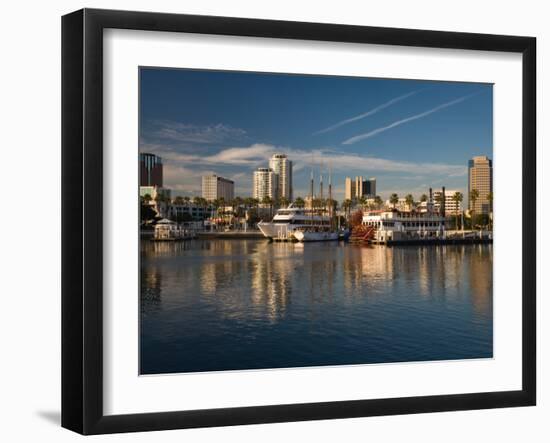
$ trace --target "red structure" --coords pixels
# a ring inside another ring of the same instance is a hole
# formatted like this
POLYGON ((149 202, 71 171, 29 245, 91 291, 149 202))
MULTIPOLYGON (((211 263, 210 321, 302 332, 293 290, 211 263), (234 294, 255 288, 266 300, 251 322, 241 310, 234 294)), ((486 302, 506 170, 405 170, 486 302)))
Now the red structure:
POLYGON ((140 186, 154 186, 163 187, 163 168, 162 159, 154 154, 144 153, 140 153, 140 186))
POLYGON ((376 229, 371 226, 357 225, 352 228, 351 235, 349 239, 350 242, 368 242, 373 241, 376 229))

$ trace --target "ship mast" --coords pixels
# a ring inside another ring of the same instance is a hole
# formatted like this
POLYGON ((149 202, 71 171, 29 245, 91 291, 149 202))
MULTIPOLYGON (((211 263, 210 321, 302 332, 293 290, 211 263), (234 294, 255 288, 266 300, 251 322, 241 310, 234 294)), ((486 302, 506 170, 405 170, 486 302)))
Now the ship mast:
POLYGON ((332 194, 331 173, 331 167, 329 163, 329 176, 328 181, 329 179, 328 186, 329 199, 328 202, 329 208, 330 228, 332 232, 334 227, 333 224, 333 211, 332 194))
POLYGON ((314 183, 313 164, 312 165, 310 183, 310 211, 311 225, 313 225, 313 201, 314 183))
POLYGON ((323 168, 322 170, 323 165, 321 161, 320 174, 320 200, 322 203, 323 199, 323 168))

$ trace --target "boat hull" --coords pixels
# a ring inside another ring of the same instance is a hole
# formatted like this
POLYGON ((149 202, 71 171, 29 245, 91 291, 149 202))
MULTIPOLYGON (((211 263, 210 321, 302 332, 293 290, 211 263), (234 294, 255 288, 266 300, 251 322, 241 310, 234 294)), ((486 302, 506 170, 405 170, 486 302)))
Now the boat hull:
POLYGON ((283 223, 259 222, 258 227, 264 236, 270 239, 274 240, 287 241, 291 241, 295 240, 293 235, 295 230, 294 226, 288 223, 283 223))
POLYGON ((294 237, 300 242, 326 241, 334 241, 339 239, 339 232, 333 231, 322 231, 318 232, 312 231, 302 231, 298 230, 294 232, 294 237))

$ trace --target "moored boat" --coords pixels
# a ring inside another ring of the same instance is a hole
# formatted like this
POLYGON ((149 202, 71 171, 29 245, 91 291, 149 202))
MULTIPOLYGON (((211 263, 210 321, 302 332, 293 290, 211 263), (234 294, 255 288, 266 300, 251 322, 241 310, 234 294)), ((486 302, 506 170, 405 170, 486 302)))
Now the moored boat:
POLYGON ((272 240, 287 241, 292 241, 296 240, 294 232, 298 230, 309 229, 315 229, 322 230, 330 228, 330 218, 328 215, 318 214, 310 209, 298 208, 291 205, 286 208, 279 209, 276 213, 271 222, 262 222, 258 223, 258 227, 264 236, 272 240))
POLYGON ((309 229, 299 229, 294 231, 294 236, 299 242, 320 241, 333 241, 339 239, 339 232, 332 230, 319 230, 309 229))

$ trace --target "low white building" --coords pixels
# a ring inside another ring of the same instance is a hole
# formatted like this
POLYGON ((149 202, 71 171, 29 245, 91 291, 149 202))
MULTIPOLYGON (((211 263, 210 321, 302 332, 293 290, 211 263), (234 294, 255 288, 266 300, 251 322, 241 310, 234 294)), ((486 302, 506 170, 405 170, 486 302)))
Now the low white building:
MULTIPOLYGON (((445 190, 445 215, 460 215, 462 212, 462 206, 461 202, 455 202, 453 199, 455 194, 461 191, 453 190, 445 190)), ((434 210, 438 212, 441 210, 441 205, 440 198, 442 194, 442 191, 434 191, 433 194, 434 206, 434 210)))
POLYGON ((445 219, 437 214, 424 212, 411 211, 385 210, 379 211, 371 211, 367 212, 363 215, 362 224, 373 229, 373 241, 383 243, 394 241, 402 241, 428 239, 445 238, 445 219))
POLYGON ((211 216, 214 210, 213 206, 210 205, 206 206, 201 206, 197 205, 192 202, 184 202, 186 203, 180 204, 171 203, 167 210, 167 217, 174 219, 180 219, 187 215, 194 220, 203 220, 211 216))
POLYGON ((179 240, 185 238, 187 233, 185 228, 170 220, 165 218, 157 222, 154 228, 154 240, 161 241, 179 240))

